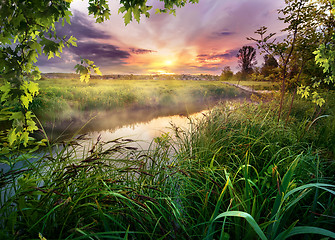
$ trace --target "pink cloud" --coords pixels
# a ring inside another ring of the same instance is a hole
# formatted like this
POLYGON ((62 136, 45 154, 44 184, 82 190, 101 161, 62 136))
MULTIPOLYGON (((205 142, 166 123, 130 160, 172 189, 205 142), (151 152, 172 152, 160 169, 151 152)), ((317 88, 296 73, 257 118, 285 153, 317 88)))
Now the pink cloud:
MULTIPOLYGON (((236 71, 237 60, 234 56, 237 50, 244 45, 251 45, 252 43, 246 40, 246 37, 254 35, 254 31, 263 25, 267 25, 272 32, 278 32, 284 25, 278 20, 276 10, 284 5, 284 0, 271 1, 267 0, 213 0, 199 1, 199 4, 189 4, 183 8, 177 9, 176 16, 168 14, 154 14, 155 9, 161 4, 153 0, 149 0, 148 3, 155 3, 155 7, 152 11, 149 19, 142 17, 140 24, 133 22, 124 27, 122 16, 117 14, 119 4, 115 1, 110 1, 112 12, 111 20, 102 24, 94 24, 91 17, 74 21, 77 25, 81 22, 85 22, 87 27, 92 30, 89 35, 91 46, 95 43, 101 55, 106 59, 117 59, 117 54, 121 57, 119 62, 110 60, 110 65, 104 64, 101 68, 104 73, 146 73, 154 66, 158 68, 168 68, 167 70, 186 73, 203 73, 219 74, 224 65, 231 65, 236 71), (165 67, 163 62, 174 61, 174 66, 165 67), (101 52, 104 48, 108 50, 110 55, 101 52)), ((84 12, 79 16, 87 16, 87 12, 83 6, 87 6, 87 0, 72 5, 74 10, 84 12)), ((75 34, 75 29, 69 28, 67 32, 75 34)), ((82 30, 79 37, 85 38, 82 30)), ((70 51, 79 55, 79 50, 70 51)), ((93 55, 93 50, 87 50, 93 55)), ((47 66, 44 62, 40 65, 47 66)), ((58 68, 54 64, 53 69, 58 68)), ((43 71, 48 69, 44 66, 43 71)))

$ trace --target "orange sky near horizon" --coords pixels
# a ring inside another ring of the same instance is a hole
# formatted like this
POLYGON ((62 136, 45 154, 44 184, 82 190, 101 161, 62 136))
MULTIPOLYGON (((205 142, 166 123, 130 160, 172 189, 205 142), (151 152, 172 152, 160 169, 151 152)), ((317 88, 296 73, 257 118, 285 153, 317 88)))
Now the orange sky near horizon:
MULTIPOLYGON (((279 33, 284 26, 278 19, 277 9, 284 7, 284 0, 200 0, 198 4, 189 4, 177 10, 175 16, 168 14, 154 14, 155 9, 161 5, 154 0, 149 0, 148 4, 152 3, 154 7, 149 18, 142 17, 140 24, 135 21, 125 26, 123 21, 122 14, 116 14, 120 6, 117 1, 109 0, 112 15, 110 20, 101 24, 95 23, 93 18, 87 14, 87 0, 74 0, 71 6, 73 13, 72 24, 59 29, 60 34, 75 36, 78 40, 78 47, 73 47, 64 51, 61 59, 52 59, 48 61, 45 57, 41 57, 38 64, 42 72, 74 72, 74 65, 80 61, 80 57, 91 59, 99 66, 104 74, 162 74, 166 73, 185 74, 220 74, 224 66, 230 66, 234 72, 238 71, 237 54, 239 49, 244 45, 256 45, 245 38, 249 36, 255 36, 253 32, 263 25, 269 26, 269 31, 279 33)), ((259 56, 259 66, 262 62, 262 57, 259 56)))

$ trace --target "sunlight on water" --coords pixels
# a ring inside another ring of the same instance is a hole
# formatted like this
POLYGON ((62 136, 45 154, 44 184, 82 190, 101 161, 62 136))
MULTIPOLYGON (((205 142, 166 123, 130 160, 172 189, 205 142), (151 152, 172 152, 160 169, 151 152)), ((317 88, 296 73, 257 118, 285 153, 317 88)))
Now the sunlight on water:
POLYGON ((129 125, 113 130, 95 131, 88 134, 87 136, 90 140, 85 143, 87 149, 89 146, 86 144, 91 144, 97 141, 98 138, 105 142, 120 138, 127 139, 131 139, 135 141, 131 146, 137 147, 141 149, 148 149, 153 139, 160 136, 164 133, 172 133, 170 134, 172 137, 173 133, 172 125, 180 128, 186 130, 190 127, 190 120, 195 121, 201 119, 208 110, 200 112, 188 116, 178 115, 169 116, 165 117, 159 117, 151 120, 145 123, 140 123, 129 125))

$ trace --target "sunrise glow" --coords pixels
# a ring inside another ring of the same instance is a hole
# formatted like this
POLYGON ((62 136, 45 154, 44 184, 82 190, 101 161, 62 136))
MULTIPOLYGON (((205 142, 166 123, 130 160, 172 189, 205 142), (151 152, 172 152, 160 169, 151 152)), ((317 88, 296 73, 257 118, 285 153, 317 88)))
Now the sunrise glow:
POLYGON ((174 62, 170 60, 166 60, 165 63, 166 66, 171 66, 173 63, 174 62))
POLYGON ((237 54, 239 49, 244 45, 254 44, 245 38, 254 35, 254 31, 266 23, 271 32, 279 32, 283 27, 277 19, 276 11, 284 4, 284 0, 269 1, 265 0, 246 1, 238 0, 213 0, 201 1, 197 4, 187 4, 184 8, 177 9, 176 16, 168 14, 154 14, 156 8, 159 8, 159 3, 155 2, 150 18, 142 17, 140 23, 134 21, 125 26, 122 14, 116 13, 119 6, 118 1, 109 1, 112 12, 110 21, 100 24, 95 23, 94 18, 87 13, 88 0, 77 0, 72 3, 73 16, 71 20, 71 25, 59 26, 59 33, 67 36, 74 35, 78 40, 78 46, 63 50, 62 58, 47 59, 42 56, 37 64, 43 72, 73 72, 76 64, 80 62, 80 58, 87 58, 93 60, 100 68, 104 74, 147 74, 156 73, 165 74, 170 73, 185 74, 220 74, 224 66, 230 66, 234 71, 238 71, 237 54))

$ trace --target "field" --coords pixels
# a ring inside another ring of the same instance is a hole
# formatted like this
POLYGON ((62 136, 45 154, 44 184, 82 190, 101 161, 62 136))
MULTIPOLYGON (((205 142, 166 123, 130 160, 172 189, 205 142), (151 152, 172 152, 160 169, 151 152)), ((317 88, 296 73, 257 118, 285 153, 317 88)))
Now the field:
POLYGON ((40 89, 40 93, 32 104, 32 109, 36 112, 37 116, 47 120, 54 119, 62 119, 67 118, 79 111, 102 111, 129 108, 135 109, 142 108, 155 108, 172 107, 185 104, 205 104, 222 99, 235 98, 243 96, 240 91, 235 88, 223 84, 219 81, 172 80, 171 79, 161 80, 133 80, 111 79, 106 80, 102 79, 91 79, 89 83, 80 83, 78 79, 66 79, 44 79, 39 81, 40 89))

